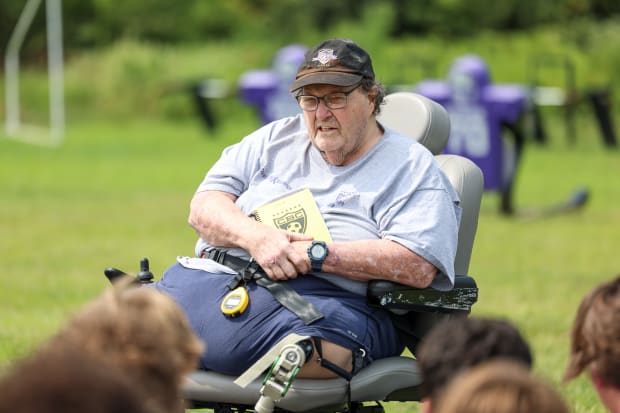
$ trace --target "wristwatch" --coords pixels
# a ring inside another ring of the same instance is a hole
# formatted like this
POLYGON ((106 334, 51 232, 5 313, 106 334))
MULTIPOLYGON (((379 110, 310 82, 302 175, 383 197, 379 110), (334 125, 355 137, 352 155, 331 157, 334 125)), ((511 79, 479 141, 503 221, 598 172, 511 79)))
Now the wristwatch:
POLYGON ((314 272, 321 272, 323 263, 328 255, 329 251, 325 242, 321 241, 313 241, 307 250, 308 255, 310 259, 311 269, 314 272))

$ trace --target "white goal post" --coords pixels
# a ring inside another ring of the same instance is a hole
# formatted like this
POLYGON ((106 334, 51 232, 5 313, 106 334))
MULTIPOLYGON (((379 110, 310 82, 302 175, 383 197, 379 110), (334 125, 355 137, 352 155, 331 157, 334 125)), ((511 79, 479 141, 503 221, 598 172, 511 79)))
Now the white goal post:
POLYGON ((64 95, 64 76, 62 26, 62 7, 61 0, 46 0, 46 26, 48 57, 49 109, 49 128, 21 123, 20 110, 19 73, 19 55, 24 39, 41 4, 42 0, 27 0, 9 40, 5 55, 5 89, 6 111, 5 133, 8 137, 36 144, 59 145, 64 138, 65 128, 64 95))

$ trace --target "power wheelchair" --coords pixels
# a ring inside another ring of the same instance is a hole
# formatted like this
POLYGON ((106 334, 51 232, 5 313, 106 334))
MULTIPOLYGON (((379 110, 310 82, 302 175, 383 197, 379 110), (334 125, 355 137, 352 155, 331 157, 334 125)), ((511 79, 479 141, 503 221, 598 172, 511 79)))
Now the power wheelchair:
MULTIPOLYGON (((437 322, 447 317, 467 316, 478 297, 478 288, 475 280, 467 274, 477 226, 480 204, 484 185, 482 171, 471 161, 461 156, 440 154, 448 140, 450 128, 449 116, 441 105, 420 95, 407 92, 389 94, 379 117, 381 123, 416 139, 434 154, 441 167, 460 196, 462 213, 455 266, 456 280, 454 290, 442 292, 430 288, 417 289, 386 281, 373 281, 369 283, 367 295, 368 304, 385 308, 392 312, 394 321, 401 332, 411 354, 415 355, 416 345, 437 322)), ((267 378, 253 380, 243 388, 234 382, 238 378, 211 371, 195 371, 186 378, 183 393, 191 409, 210 409, 217 413, 225 413, 254 411, 258 413, 281 412, 357 412, 384 413, 382 402, 412 402, 421 400, 423 381, 415 359, 407 354, 378 360, 361 370, 348 382, 343 378, 321 380, 303 379, 290 380, 281 394, 275 394, 264 407, 265 394, 269 385, 267 378)), ((153 277, 144 261, 138 279, 146 283, 153 277)), ((272 367, 287 358, 305 357, 287 346, 288 355, 273 362, 272 367)), ((106 269, 106 276, 112 280, 118 270, 106 269)))

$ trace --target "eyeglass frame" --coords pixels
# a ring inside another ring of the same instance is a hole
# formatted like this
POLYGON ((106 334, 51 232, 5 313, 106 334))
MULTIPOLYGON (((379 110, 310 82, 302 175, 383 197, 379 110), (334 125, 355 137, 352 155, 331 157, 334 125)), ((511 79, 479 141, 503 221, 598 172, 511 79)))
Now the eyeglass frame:
POLYGON ((330 93, 320 97, 319 96, 300 94, 296 95, 295 98, 301 109, 306 112, 314 112, 318 110, 321 101, 323 101, 326 107, 330 110, 335 110, 342 109, 346 107, 348 103, 348 96, 362 85, 362 82, 360 82, 351 89, 347 91, 337 92, 330 93), (342 106, 335 108, 331 107, 328 97, 335 95, 344 95, 344 103, 342 106), (306 98, 313 98, 316 103, 316 107, 311 110, 304 109, 300 103, 300 99, 305 97, 306 98))

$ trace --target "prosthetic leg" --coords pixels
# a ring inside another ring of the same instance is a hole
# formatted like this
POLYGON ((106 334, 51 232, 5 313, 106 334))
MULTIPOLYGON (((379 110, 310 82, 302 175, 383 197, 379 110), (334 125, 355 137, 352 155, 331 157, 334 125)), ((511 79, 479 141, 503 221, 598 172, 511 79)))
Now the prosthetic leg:
POLYGON ((321 366, 330 370, 347 380, 347 404, 351 405, 351 394, 350 381, 354 374, 361 369, 365 355, 364 349, 359 349, 352 352, 353 362, 353 369, 349 373, 324 358, 320 339, 291 333, 280 341, 233 382, 237 385, 244 388, 261 376, 265 370, 269 371, 263 380, 259 398, 256 403, 254 410, 258 413, 272 413, 276 403, 286 395, 292 383, 303 365, 308 362, 316 349, 317 361, 321 366))
POLYGON ((260 391, 261 395, 255 406, 256 413, 270 413, 274 410, 275 403, 285 396, 301 368, 311 356, 313 352, 313 347, 309 338, 294 344, 288 344, 283 348, 271 367, 263 381, 263 385, 260 391))

